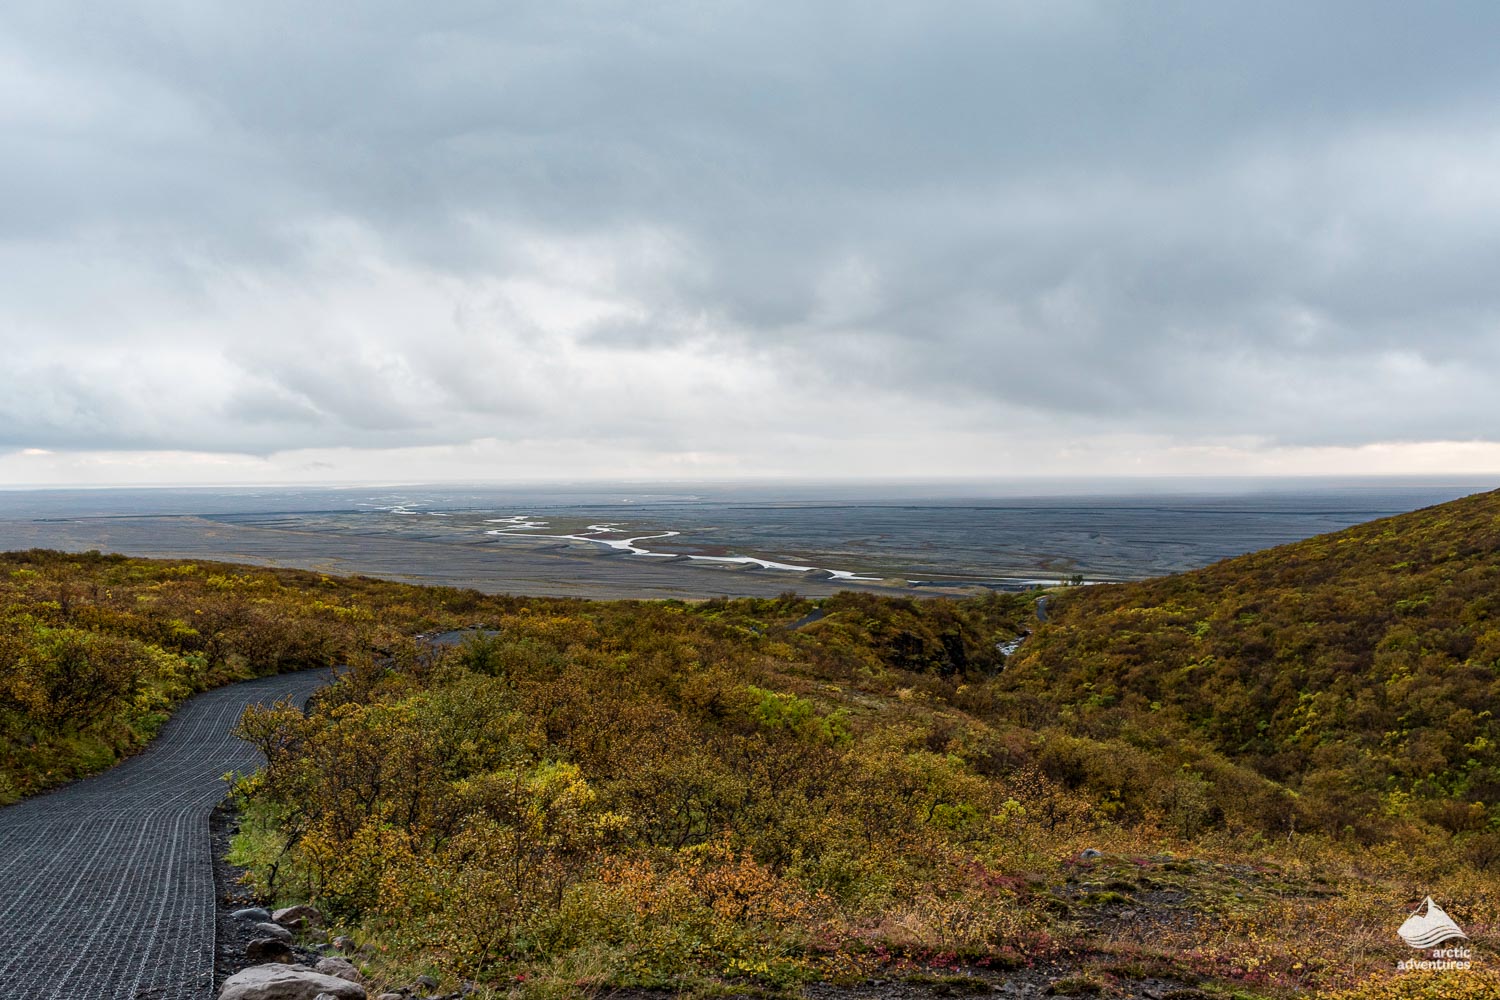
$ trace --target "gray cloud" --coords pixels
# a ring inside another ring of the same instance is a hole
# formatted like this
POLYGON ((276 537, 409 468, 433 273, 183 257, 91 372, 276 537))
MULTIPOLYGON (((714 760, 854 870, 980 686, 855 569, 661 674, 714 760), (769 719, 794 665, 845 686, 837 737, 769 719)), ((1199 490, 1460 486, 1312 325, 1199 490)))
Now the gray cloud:
POLYGON ((1500 13, 1492 4, 1199 3, 573 4, 84 5, 53 1, 0 11, 0 351, 0 448, 244 452, 588 440, 642 450, 753 455, 764 440, 795 442, 814 425, 827 446, 899 426, 906 441, 950 432, 1081 437, 1134 433, 1184 445, 1357 446, 1383 441, 1500 440, 1500 65, 1491 55, 1500 13))

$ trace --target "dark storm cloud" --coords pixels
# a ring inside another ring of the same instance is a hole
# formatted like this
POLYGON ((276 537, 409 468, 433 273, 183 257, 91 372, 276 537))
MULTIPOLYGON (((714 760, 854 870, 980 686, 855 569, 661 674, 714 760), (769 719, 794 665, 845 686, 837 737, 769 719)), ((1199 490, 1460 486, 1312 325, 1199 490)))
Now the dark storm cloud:
POLYGON ((1500 282, 1500 62, 1491 57, 1500 11, 1491 4, 1110 4, 1048 3, 747 4, 18 4, 0 15, 0 348, 0 447, 239 450, 444 444, 482 437, 615 437, 682 450, 819 423, 830 441, 870 418, 853 400, 940 400, 932 434, 955 424, 1157 434, 1188 443, 1234 438, 1311 445, 1500 437, 1500 282))

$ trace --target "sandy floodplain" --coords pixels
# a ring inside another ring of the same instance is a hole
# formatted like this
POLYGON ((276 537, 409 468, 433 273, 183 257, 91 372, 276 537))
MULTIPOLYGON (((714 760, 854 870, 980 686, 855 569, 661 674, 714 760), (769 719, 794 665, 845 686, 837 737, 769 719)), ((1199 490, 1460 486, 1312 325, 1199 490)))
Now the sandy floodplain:
POLYGON ((741 564, 643 558, 597 546, 566 546, 545 538, 479 538, 470 544, 419 540, 383 535, 349 535, 234 524, 189 515, 0 520, 0 550, 44 548, 72 551, 96 550, 145 557, 210 560, 307 569, 339 575, 358 574, 419 584, 474 588, 483 592, 607 599, 690 599, 720 596, 772 596, 790 590, 812 597, 852 589, 881 593, 934 594, 932 589, 907 588, 902 581, 880 582, 829 579, 826 574, 788 572, 741 564))

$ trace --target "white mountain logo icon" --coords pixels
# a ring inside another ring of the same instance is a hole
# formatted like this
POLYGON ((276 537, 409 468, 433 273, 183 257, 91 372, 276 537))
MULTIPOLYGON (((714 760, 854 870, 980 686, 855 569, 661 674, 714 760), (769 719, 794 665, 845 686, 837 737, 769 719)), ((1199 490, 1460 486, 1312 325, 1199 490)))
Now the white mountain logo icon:
POLYGON ((1415 949, 1427 949, 1454 938, 1467 939, 1467 935, 1429 895, 1418 908, 1399 928, 1398 933, 1405 943, 1415 949))

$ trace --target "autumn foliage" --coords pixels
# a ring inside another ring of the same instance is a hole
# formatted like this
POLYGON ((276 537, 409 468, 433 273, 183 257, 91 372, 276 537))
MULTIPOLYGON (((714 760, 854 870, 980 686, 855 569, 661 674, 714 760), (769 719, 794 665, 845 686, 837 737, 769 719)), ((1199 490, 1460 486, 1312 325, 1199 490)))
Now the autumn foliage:
POLYGON ((1429 892, 1469 931, 1482 964, 1500 916, 1499 637, 1500 496, 1489 494, 1154 582, 1067 590, 1039 624, 1029 594, 919 601, 847 593, 828 599, 602 602, 517 598, 287 572, 39 553, 5 556, 2 706, 6 780, 23 792, 53 780, 37 762, 87 735, 117 753, 149 730, 139 722, 195 688, 251 673, 339 661, 348 668, 305 712, 283 705, 246 714, 240 732, 266 754, 266 768, 237 782, 242 829, 234 850, 265 898, 318 901, 342 931, 372 948, 371 975, 467 977, 498 993, 568 995, 605 986, 778 990, 802 981, 968 970, 1058 969, 1057 987, 1107 994, 1144 975, 1244 998, 1324 993, 1342 1000, 1482 995, 1497 982, 1486 966, 1465 979, 1397 975, 1399 922, 1429 892), (474 625, 463 644, 436 648, 415 634, 474 625), (1000 646, 1030 633, 1009 659, 1000 646))

